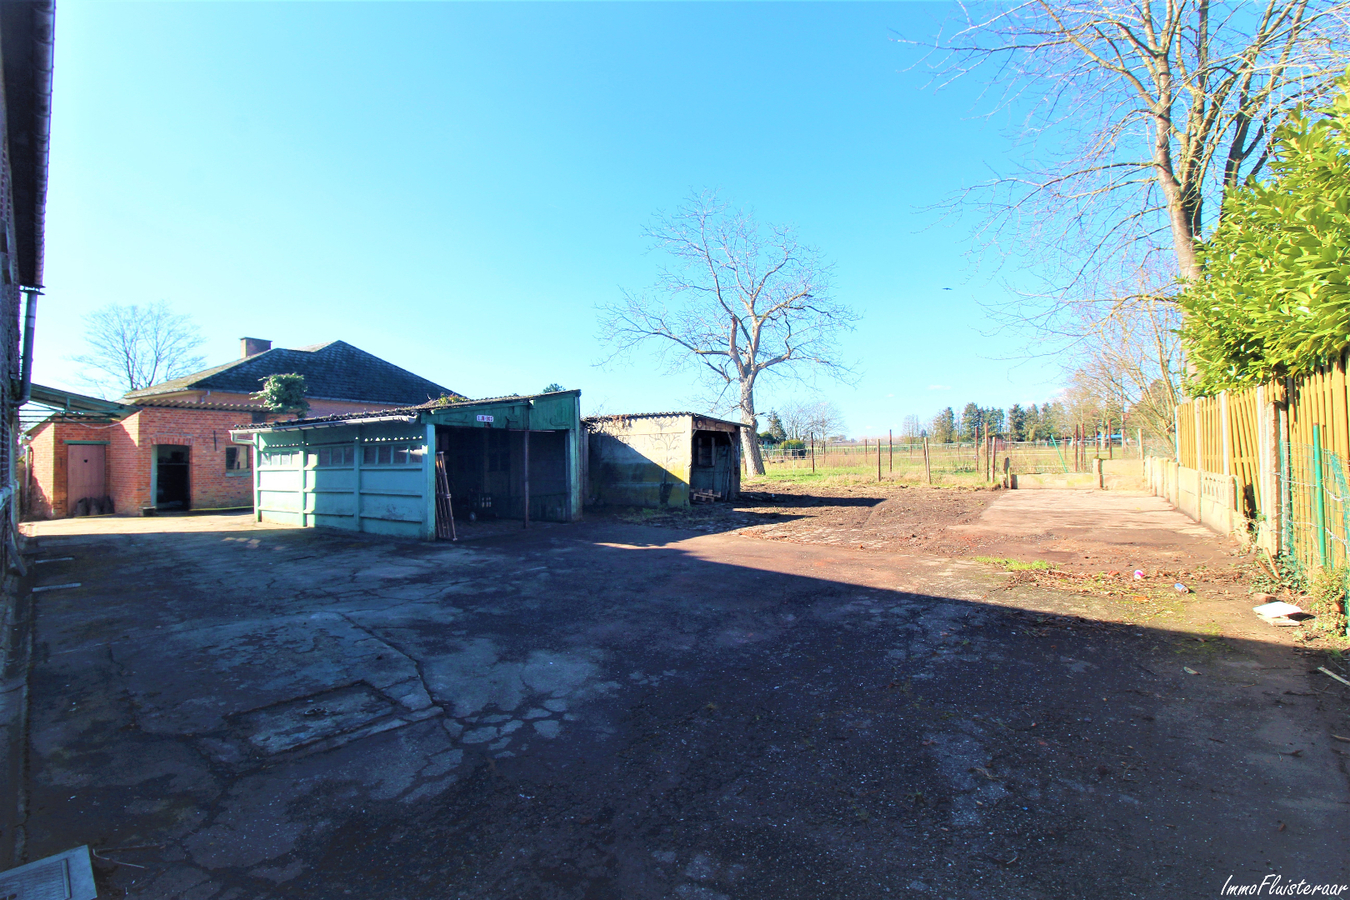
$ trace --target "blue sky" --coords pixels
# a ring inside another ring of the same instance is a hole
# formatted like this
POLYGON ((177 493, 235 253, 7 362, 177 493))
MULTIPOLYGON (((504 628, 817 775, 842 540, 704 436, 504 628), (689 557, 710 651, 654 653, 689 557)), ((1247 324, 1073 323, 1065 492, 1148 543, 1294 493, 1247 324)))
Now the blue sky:
POLYGON ((35 380, 77 390, 82 315, 104 304, 166 300, 201 326, 209 365, 234 358, 243 334, 294 347, 340 338, 472 397, 536 391, 551 381, 582 389, 587 413, 686 408, 695 394, 693 375, 670 377, 640 354, 624 367, 599 368, 596 306, 653 283, 660 260, 641 233, 656 211, 673 209, 692 190, 710 189, 768 222, 787 223, 835 264, 834 293, 864 316, 843 347, 862 375, 855 387, 822 382, 816 395, 791 386, 761 390, 761 410, 799 395, 835 400, 855 435, 885 433, 911 412, 927 418, 944 405, 1038 403, 1058 389, 1057 371, 1006 361, 1022 344, 1014 335, 990 336, 979 303, 1002 297, 1002 287, 973 268, 967 226, 944 224, 924 209, 1003 164, 1010 145, 997 126, 979 117, 976 82, 935 94, 895 36, 929 34, 951 7, 936 4, 504 3, 96 3, 65 0, 58 8, 45 296, 40 317, 35 380))

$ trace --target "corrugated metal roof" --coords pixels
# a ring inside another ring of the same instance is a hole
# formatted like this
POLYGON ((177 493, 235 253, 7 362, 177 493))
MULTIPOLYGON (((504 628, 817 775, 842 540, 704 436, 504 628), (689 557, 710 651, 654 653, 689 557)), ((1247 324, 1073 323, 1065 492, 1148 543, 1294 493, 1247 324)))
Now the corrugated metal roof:
POLYGON ((435 410, 477 406, 519 401, 528 401, 549 396, 558 396, 562 394, 580 394, 578 389, 544 394, 528 395, 511 395, 471 400, 466 399, 454 401, 448 403, 436 400, 413 406, 396 407, 373 411, 289 420, 278 422, 253 425, 241 425, 234 429, 239 431, 258 430, 266 430, 274 426, 282 426, 293 427, 299 425, 352 421, 359 421, 363 419, 404 415, 413 415, 435 410))
POLYGON ((711 415, 689 411, 669 411, 665 412, 632 413, 628 414, 614 414, 599 416, 592 416, 583 418, 583 423, 599 422, 609 420, 683 417, 685 416, 704 419, 738 427, 739 428, 748 427, 741 423, 723 419, 711 415))
POLYGON ((113 414, 124 414, 134 411, 132 407, 120 403, 34 383, 31 387, 30 399, 35 403, 66 412, 113 414))
POLYGON ((261 412, 265 411, 261 404, 196 402, 189 399, 182 400, 149 398, 137 401, 132 407, 133 410, 139 408, 159 408, 192 409, 212 411, 246 411, 261 412))

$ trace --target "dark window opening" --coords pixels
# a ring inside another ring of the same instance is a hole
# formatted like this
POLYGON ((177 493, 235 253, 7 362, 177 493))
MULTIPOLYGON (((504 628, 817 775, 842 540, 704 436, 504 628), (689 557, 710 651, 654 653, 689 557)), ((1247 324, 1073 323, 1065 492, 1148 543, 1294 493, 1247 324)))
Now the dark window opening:
POLYGON ((351 467, 354 463, 354 448, 350 445, 338 445, 340 446, 322 447, 312 453, 315 462, 318 467, 351 467))
MULTIPOLYGON (((472 427, 444 426, 437 428, 436 447, 444 456, 448 484, 456 519, 493 517, 518 519, 524 516, 524 436, 521 431, 472 427)), ((565 431, 531 431, 529 441, 529 489, 530 519, 567 521, 571 515, 570 472, 568 465, 568 438, 565 431)))
POLYGON ((384 444, 372 445, 368 444, 363 447, 362 458, 362 466, 421 466, 425 450, 420 446, 410 446, 406 444, 384 444))
POLYGON ((244 471, 250 468, 251 455, 249 447, 227 447, 225 451, 225 471, 244 471))
POLYGON ((695 434, 694 443, 693 465, 703 467, 712 467, 714 463, 714 435, 704 432, 700 432, 695 434))

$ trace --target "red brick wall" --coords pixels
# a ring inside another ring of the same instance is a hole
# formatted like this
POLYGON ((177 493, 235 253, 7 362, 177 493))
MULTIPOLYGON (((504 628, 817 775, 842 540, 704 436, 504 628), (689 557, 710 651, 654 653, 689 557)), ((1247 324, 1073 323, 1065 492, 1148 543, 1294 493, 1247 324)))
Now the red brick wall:
POLYGON ((54 464, 55 427, 50 423, 41 427, 31 438, 29 456, 30 472, 26 474, 26 482, 27 500, 24 512, 27 517, 41 519, 51 518, 54 502, 54 464))
MULTIPOLYGON (((226 448, 231 446, 229 430, 248 420, 238 412, 148 407, 125 420, 126 432, 135 438, 135 446, 118 453, 118 468, 115 478, 124 485, 126 503, 117 502, 119 511, 135 512, 155 502, 150 491, 156 445, 176 444, 189 446, 189 480, 192 509, 252 506, 252 470, 242 470, 227 474, 225 467, 226 448)), ((240 452, 249 449, 239 445, 240 452)))
MULTIPOLYGON (((251 507, 253 499, 251 468, 227 474, 225 467, 226 447, 235 446, 243 453, 251 448, 230 444, 229 429, 252 422, 248 410, 221 411, 206 409, 146 406, 117 424, 99 426, 59 423, 46 425, 33 437, 34 461, 29 517, 36 518, 66 517, 66 440, 108 440, 106 486, 117 514, 137 515, 143 507, 155 504, 151 489, 156 444, 189 445, 191 508, 251 507)), ((385 406, 314 400, 309 414, 316 416, 381 409, 385 406)), ((214 394, 204 401, 211 402, 247 402, 247 395, 214 394)), ((290 417, 268 416, 274 420, 290 417)))
POLYGON ((140 412, 124 420, 110 433, 109 460, 109 486, 116 513, 123 515, 135 515, 149 502, 151 471, 153 457, 149 449, 140 446, 139 429, 140 412))
POLYGON ((27 514, 31 518, 59 518, 67 516, 68 502, 67 491, 68 441, 110 441, 105 450, 105 485, 112 485, 112 443, 121 428, 117 425, 87 425, 75 423, 56 422, 43 426, 31 439, 33 468, 27 514))

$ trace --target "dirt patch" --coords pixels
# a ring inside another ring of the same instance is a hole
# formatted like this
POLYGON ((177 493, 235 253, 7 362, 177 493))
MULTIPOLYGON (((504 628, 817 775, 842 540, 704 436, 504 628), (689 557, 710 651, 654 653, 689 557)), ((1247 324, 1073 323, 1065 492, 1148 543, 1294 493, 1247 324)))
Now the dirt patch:
MULTIPOLYGON (((835 547, 883 553, 919 554, 972 560, 1009 573, 1009 588, 1026 587, 1091 599, 1093 617, 1104 622, 1186 629, 1202 636, 1202 641, 1225 635, 1326 649, 1338 643, 1314 629, 1275 629, 1250 614, 1253 592, 1263 590, 1260 562, 1237 546, 1187 519, 1158 499, 1142 493, 1063 490, 1018 491, 918 486, 892 482, 839 481, 758 483, 735 503, 700 504, 688 509, 609 511, 600 517, 628 524, 643 524, 698 533, 733 533, 767 542, 835 547)), ((1289 594, 1281 598, 1299 604, 1303 598, 1289 594)))
POLYGON ((1142 569, 1152 581, 1230 579, 1245 561, 1235 547, 1176 513, 1152 508, 1165 504, 1142 495, 1084 491, 1006 491, 995 489, 915 486, 891 482, 845 484, 777 482, 760 482, 735 503, 700 504, 685 510, 619 510, 600 514, 621 521, 707 533, 732 531, 762 540, 845 547, 870 551, 924 553, 957 558, 1046 561, 1059 571, 1083 575, 1129 574, 1142 569), (1126 518, 1137 520, 1133 527, 1122 531, 1120 524, 1126 518), (1146 500, 1152 501, 1146 511, 1135 510, 1146 500))
POLYGON ((759 482, 736 502, 699 504, 687 509, 599 511, 598 517, 705 533, 733 531, 764 540, 848 547, 867 550, 925 552, 965 556, 966 545, 947 534, 951 526, 975 521, 997 495, 987 489, 918 487, 901 483, 831 483, 759 482))
POLYGON ((887 552, 917 551, 962 556, 964 548, 951 540, 950 527, 975 521, 996 496, 989 490, 915 487, 883 483, 820 490, 791 484, 767 486, 753 507, 774 520, 742 529, 743 534, 766 540, 832 545, 887 552))

